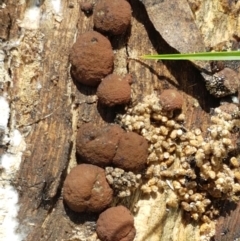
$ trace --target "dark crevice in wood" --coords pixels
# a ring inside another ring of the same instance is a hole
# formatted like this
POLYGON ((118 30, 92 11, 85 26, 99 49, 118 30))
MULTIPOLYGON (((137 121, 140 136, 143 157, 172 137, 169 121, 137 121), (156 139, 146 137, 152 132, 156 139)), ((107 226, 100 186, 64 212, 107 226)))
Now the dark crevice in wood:
MULTIPOLYGON (((174 86, 183 91, 189 95, 192 95, 194 92, 200 94, 192 96, 197 99, 202 109, 209 113, 211 108, 219 106, 219 100, 210 95, 206 89, 203 78, 198 70, 188 61, 161 61, 166 65, 169 70, 175 77, 178 81, 178 85, 174 86)), ((149 18, 147 13, 145 7, 141 1, 130 1, 133 9, 133 17, 135 18, 144 25, 147 33, 151 42, 157 53, 177 53, 177 51, 166 43, 164 39, 161 36, 159 32, 157 32, 149 18)), ((164 76, 160 76, 156 75, 160 78, 158 79, 161 80, 165 78, 164 76)), ((152 70, 152 74, 156 74, 156 71, 152 70)), ((171 83, 170 79, 166 80, 171 83)), ((150 66, 150 61, 148 61, 148 62, 150 66)))

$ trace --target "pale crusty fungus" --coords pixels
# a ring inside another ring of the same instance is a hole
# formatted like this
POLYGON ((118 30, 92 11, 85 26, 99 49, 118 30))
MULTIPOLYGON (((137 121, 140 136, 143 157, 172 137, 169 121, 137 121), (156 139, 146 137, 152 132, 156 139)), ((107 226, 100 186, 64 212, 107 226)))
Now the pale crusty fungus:
POLYGON ((96 230, 98 236, 101 241, 133 241, 136 234, 136 231, 134 225, 134 221, 133 217, 128 209, 123 206, 118 206, 116 207, 112 207, 108 209, 101 213, 97 221, 97 225, 96 230))
POLYGON ((163 109, 163 110, 168 111, 172 111, 177 109, 181 109, 183 104, 183 98, 179 91, 172 89, 167 89, 162 92, 159 97, 160 103, 163 109))
POLYGON ((129 3, 125 0, 99 0, 96 4, 94 9, 93 16, 94 25, 97 30, 104 33, 109 33, 114 35, 118 35, 124 33, 129 25, 130 25, 131 17, 131 7, 129 3))
POLYGON ((83 84, 90 86, 95 86, 99 84, 102 78, 103 78, 112 72, 113 68, 113 53, 110 41, 105 37, 99 33, 95 31, 90 31, 80 35, 77 39, 71 50, 70 55, 70 61, 72 65, 71 72, 75 80, 83 84))
POLYGON ((117 125, 107 125, 102 128, 98 127, 91 123, 86 123, 88 124, 84 124, 79 128, 76 141, 76 149, 78 160, 89 163, 103 167, 111 164, 112 160, 115 155, 118 145, 120 137, 123 135, 124 131, 117 125))
POLYGON ((118 105, 122 104, 126 104, 130 101, 131 97, 131 88, 128 81, 126 79, 119 76, 115 74, 111 74, 104 78, 100 84, 97 89, 97 94, 99 102, 105 105, 110 106, 118 105))
POLYGON ((148 152, 148 144, 145 138, 133 132, 128 132, 121 136, 121 137, 118 144, 118 148, 112 162, 114 166, 121 168, 127 171, 138 171, 144 168, 147 160, 148 152))
POLYGON ((110 205, 113 197, 113 192, 106 180, 105 175, 104 169, 93 165, 87 164, 82 164, 73 168, 67 176, 64 182, 63 189, 63 198, 68 207, 72 210, 76 212, 100 212, 110 205))
POLYGON ((139 187, 142 182, 142 178, 141 174, 135 174, 132 172, 127 172, 120 168, 106 167, 105 170, 106 178, 111 187, 115 190, 114 191, 117 195, 117 196, 122 198, 125 197, 130 196, 134 190, 135 190, 139 187))
POLYGON ((210 93, 216 97, 222 97, 233 94, 237 92, 240 85, 240 81, 238 77, 238 73, 232 69, 228 68, 225 68, 220 71, 214 74, 213 77, 213 78, 206 79, 206 87, 210 93))
MULTIPOLYGON (((149 144, 147 163, 148 166, 146 171, 144 181, 141 190, 145 193, 153 193, 164 189, 168 194, 168 198, 166 202, 168 208, 176 208, 180 206, 195 220, 200 222, 201 236, 201 240, 209 240, 214 235, 215 229, 215 224, 213 220, 218 214, 218 208, 213 204, 219 199, 225 199, 238 200, 240 189, 239 178, 240 180, 240 167, 238 157, 233 156, 236 146, 233 139, 234 130, 240 128, 240 124, 239 115, 220 110, 223 108, 215 108, 213 115, 211 117, 211 124, 207 130, 207 134, 203 134, 199 128, 192 130, 187 130, 183 125, 185 118, 184 113, 174 117, 169 111, 163 110, 162 101, 160 104, 159 97, 154 93, 143 98, 143 102, 129 108, 125 114, 117 116, 119 123, 123 125, 127 130, 136 132, 145 137, 149 144)), ((232 109, 234 113, 239 113, 239 107, 235 105, 232 109)))

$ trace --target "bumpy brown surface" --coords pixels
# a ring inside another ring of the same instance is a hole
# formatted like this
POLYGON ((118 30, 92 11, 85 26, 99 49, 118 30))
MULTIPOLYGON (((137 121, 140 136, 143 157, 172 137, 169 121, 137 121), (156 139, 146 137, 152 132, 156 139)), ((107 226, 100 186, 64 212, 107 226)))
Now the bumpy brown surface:
POLYGON ((134 221, 133 217, 128 209, 123 206, 116 206, 118 207, 113 207, 108 209, 102 213, 101 213, 97 222, 97 226, 96 231, 101 241, 131 241, 134 239, 136 232, 134 225, 134 221))
POLYGON ((74 211, 79 212, 99 212, 103 210, 110 204, 112 200, 113 192, 106 181, 104 169, 93 165, 87 164, 82 164, 73 168, 68 175, 65 180, 63 187, 63 198, 68 207, 74 211))
POLYGON ((99 102, 108 106, 112 106, 122 104, 126 104, 130 101, 131 97, 131 88, 129 84, 128 79, 123 78, 115 74, 111 74, 104 78, 98 87, 97 92, 97 94, 99 102))
POLYGON ((219 108, 220 110, 224 112, 234 116, 234 115, 238 114, 239 110, 238 106, 236 104, 232 103, 223 103, 219 108))
POLYGON ((163 109, 167 111, 172 111, 177 109, 181 109, 184 101, 182 95, 176 90, 172 89, 168 89, 166 90, 165 90, 160 94, 159 99, 163 109))
POLYGON ((76 143, 76 149, 79 160, 103 167, 111 164, 113 158, 116 152, 118 145, 119 139, 124 132, 118 125, 108 125, 102 128, 98 127, 97 128, 94 124, 88 123, 81 126, 78 131, 76 143))
POLYGON ((138 171, 144 168, 147 159, 148 153, 148 144, 144 137, 141 136, 133 132, 128 132, 121 136, 121 137, 119 142, 117 151, 115 156, 113 159, 113 164, 117 167, 121 168, 125 170, 134 171, 138 171))
POLYGON ((101 32, 106 32, 114 35, 118 35, 124 33, 129 25, 131 20, 131 7, 129 3, 125 0, 99 0, 95 6, 93 15, 94 19, 94 25, 97 30, 101 32))
POLYGON ((108 39, 99 33, 94 31, 89 31, 79 36, 76 42, 73 46, 70 53, 70 61, 72 65, 71 73, 76 80, 83 84, 91 86, 95 86, 100 83, 101 79, 113 71, 113 53, 111 45, 108 39))

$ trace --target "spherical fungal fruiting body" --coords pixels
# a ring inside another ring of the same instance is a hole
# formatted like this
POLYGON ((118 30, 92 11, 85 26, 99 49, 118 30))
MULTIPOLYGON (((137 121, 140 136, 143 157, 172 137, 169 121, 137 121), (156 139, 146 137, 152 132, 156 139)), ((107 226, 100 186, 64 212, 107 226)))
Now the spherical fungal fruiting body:
POLYGON ((148 144, 144 137, 132 132, 128 132, 121 136, 121 137, 119 141, 118 148, 116 154, 113 159, 113 165, 117 167, 121 168, 127 171, 137 171, 142 170, 145 166, 147 160, 148 150, 148 144))
POLYGON ((78 160, 99 166, 104 167, 111 164, 112 160, 115 155, 118 145, 120 137, 125 133, 118 125, 107 125, 103 127, 98 127, 91 123, 86 123, 88 124, 84 124, 79 128, 76 141, 76 149, 78 160))
POLYGON ((161 104, 163 109, 167 111, 172 111, 177 109, 181 109, 183 104, 183 98, 181 94, 176 90, 172 89, 167 89, 162 92, 159 97, 160 103, 161 104))
POLYGON ((125 104, 126 104, 130 101, 131 97, 131 88, 128 82, 123 78, 115 74, 111 74, 104 78, 100 84, 97 89, 97 94, 99 102, 105 105, 110 106, 125 104))
POLYGON ((133 241, 134 237, 135 237, 136 231, 134 225, 134 221, 133 217, 128 209, 123 206, 118 206, 116 207, 112 207, 101 213, 97 222, 96 232, 101 241, 133 241))
POLYGON ((69 208, 76 212, 99 212, 103 210, 112 202, 113 192, 106 180, 105 175, 104 169, 93 165, 87 164, 82 164, 73 168, 65 179, 63 187, 63 198, 65 202, 69 208))
POLYGON ((113 53, 111 45, 108 39, 99 33, 94 31, 90 31, 80 35, 79 36, 76 41, 71 50, 70 55, 70 61, 72 65, 71 72, 75 80, 83 84, 91 86, 95 86, 99 84, 102 78, 103 78, 107 75, 112 72, 113 68, 113 53))
POLYGON ((127 1, 123 0, 99 0, 96 5, 94 9, 94 14, 93 16, 94 20, 94 25, 97 30, 104 33, 109 33, 114 35, 118 35, 124 33, 129 25, 130 25, 131 17, 131 7, 129 3, 127 1))

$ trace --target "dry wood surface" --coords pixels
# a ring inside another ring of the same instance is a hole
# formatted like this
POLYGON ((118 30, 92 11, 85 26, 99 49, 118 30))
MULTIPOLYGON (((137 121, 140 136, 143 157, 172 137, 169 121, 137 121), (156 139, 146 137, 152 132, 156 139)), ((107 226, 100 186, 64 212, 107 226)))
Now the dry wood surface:
MULTIPOLYGON (((24 154, 19 172, 14 183, 20 195, 19 228, 27 234, 25 241, 58 241, 62 240, 83 241, 96 241, 95 224, 98 215, 88 214, 77 214, 68 209, 63 202, 61 193, 63 182, 70 168, 76 165, 75 150, 75 136, 78 126, 86 122, 93 122, 101 125, 105 122, 113 122, 119 108, 104 108, 96 103, 95 88, 91 88, 80 85, 76 86, 70 77, 69 51, 75 40, 77 35, 93 29, 93 21, 92 16, 86 16, 80 9, 80 0, 61 0, 61 13, 55 11, 50 0, 39 0, 40 14, 39 21, 31 22, 27 17, 27 12, 36 1, 30 0, 26 1, 4 0, 0 2, 6 5, 5 9, 0 9, 0 37, 6 41, 3 49, 6 54, 6 70, 11 79, 11 83, 5 85, 4 89, 8 92, 11 98, 11 121, 25 137, 27 148, 24 154)), ((150 16, 146 10, 145 1, 130 0, 133 12, 131 26, 123 36, 109 38, 115 51, 114 72, 121 74, 131 73, 133 77, 132 92, 134 101, 140 101, 144 96, 173 86, 184 93, 185 103, 182 112, 187 113, 186 128, 201 127, 204 131, 209 123, 211 109, 219 105, 219 101, 210 95, 206 90, 201 73, 190 63, 186 61, 167 61, 161 62, 136 60, 140 55, 150 53, 170 53, 174 50, 155 28, 150 16)), ((132 210, 136 204, 140 207, 135 219, 137 234, 135 241, 195 241, 199 240, 198 224, 184 217, 180 208, 170 212, 165 208, 166 195, 160 193, 155 196, 147 197, 137 190, 133 197, 124 200, 114 199, 115 204, 123 203, 132 210)), ((238 4, 233 1, 201 0, 190 1, 186 8, 191 7, 195 20, 203 35, 206 47, 212 47, 221 42, 228 41, 239 32, 238 4), (216 20, 217 31, 208 20, 209 15, 216 20), (223 10, 216 11, 216 7, 224 6, 223 10)), ((239 206, 227 205, 223 209, 224 216, 219 218, 215 240, 220 241, 227 240, 231 241, 236 240, 240 237, 239 218, 239 206), (226 212, 226 208, 231 209, 226 212)))

